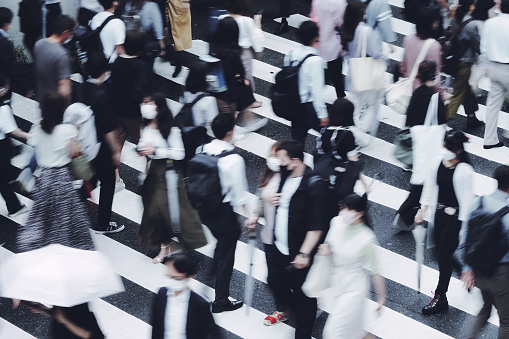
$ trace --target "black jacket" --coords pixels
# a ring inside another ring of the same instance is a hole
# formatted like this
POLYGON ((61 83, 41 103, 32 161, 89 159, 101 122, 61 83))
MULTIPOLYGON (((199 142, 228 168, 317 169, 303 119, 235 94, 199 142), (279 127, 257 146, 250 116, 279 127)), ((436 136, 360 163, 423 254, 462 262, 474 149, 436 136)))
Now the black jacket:
MULTIPOLYGON (((207 301, 197 294, 191 291, 189 302, 186 330, 187 338, 190 339, 215 339, 220 338, 219 329, 215 323, 210 309, 210 305, 207 301)), ((151 319, 152 331, 152 339, 164 339, 165 312, 168 298, 167 297, 168 288, 162 287, 154 299, 151 319)))
MULTIPOLYGON (((420 87, 415 90, 411 98, 409 105, 407 109, 407 117, 406 121, 405 126, 412 127, 418 125, 423 125, 425 120, 428 108, 432 95, 436 93, 434 87, 429 87, 425 85, 421 85, 420 87)), ((446 122, 445 109, 444 103, 439 96, 438 113, 438 123, 443 124, 446 122)))

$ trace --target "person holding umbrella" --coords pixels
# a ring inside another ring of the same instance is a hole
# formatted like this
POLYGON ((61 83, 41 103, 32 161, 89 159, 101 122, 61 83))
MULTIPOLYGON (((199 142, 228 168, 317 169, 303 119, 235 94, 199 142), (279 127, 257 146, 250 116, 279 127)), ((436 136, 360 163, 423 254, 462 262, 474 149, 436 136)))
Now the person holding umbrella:
POLYGON ((472 176, 474 172, 464 148, 464 143, 469 140, 461 131, 448 131, 445 136, 444 147, 440 155, 434 159, 430 173, 424 184, 421 200, 421 209, 415 217, 416 224, 422 224, 424 217, 430 215, 429 220, 435 220, 430 228, 431 240, 435 242, 437 250, 439 269, 439 281, 432 300, 422 309, 422 313, 426 315, 435 314, 448 309, 448 303, 446 295, 453 269, 453 255, 459 245, 459 235, 462 223, 468 220, 471 205, 474 198, 472 184, 472 176))

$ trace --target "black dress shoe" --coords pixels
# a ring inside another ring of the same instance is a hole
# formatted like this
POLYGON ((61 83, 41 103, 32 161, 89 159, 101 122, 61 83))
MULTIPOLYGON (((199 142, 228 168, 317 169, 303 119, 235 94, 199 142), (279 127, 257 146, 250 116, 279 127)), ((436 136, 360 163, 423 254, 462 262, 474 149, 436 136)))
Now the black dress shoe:
POLYGON ((484 126, 484 122, 477 119, 476 115, 467 117, 467 127, 468 129, 475 128, 479 127, 484 126))
POLYGON ((441 295, 439 295, 435 293, 434 297, 431 302, 422 309, 422 314, 426 315, 430 315, 438 313, 444 311, 448 309, 448 302, 445 294, 441 295))
POLYGON ((499 143, 492 145, 483 145, 483 148, 486 149, 490 149, 495 148, 502 147, 504 146, 503 142, 499 142, 499 143))
POLYGON ((275 32, 275 35, 280 35, 287 32, 289 29, 289 25, 286 19, 283 18, 278 28, 275 32))
POLYGON ((177 77, 180 73, 182 69, 182 65, 178 64, 180 65, 175 66, 175 69, 172 75, 173 78, 177 77))
POLYGON ((233 311, 238 309, 242 307, 244 302, 240 301, 230 301, 226 304, 222 305, 223 304, 218 304, 215 300, 212 305, 212 313, 221 313, 227 311, 233 311))

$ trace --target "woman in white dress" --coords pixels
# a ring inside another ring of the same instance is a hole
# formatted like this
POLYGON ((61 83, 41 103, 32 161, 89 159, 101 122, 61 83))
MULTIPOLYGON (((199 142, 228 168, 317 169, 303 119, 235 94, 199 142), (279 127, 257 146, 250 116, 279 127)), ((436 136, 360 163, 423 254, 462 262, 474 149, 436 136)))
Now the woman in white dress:
POLYGON ((344 206, 337 217, 331 221, 331 226, 324 244, 320 246, 318 255, 332 255, 332 266, 331 295, 326 298, 331 301, 332 309, 324 328, 323 335, 324 339, 338 338, 359 339, 366 337, 363 321, 367 299, 370 290, 369 279, 370 275, 378 298, 376 311, 378 315, 386 299, 386 295, 384 279, 380 274, 379 265, 376 253, 378 244, 374 233, 366 220, 365 214, 367 203, 367 195, 361 197, 355 194, 351 194, 344 199, 344 206))

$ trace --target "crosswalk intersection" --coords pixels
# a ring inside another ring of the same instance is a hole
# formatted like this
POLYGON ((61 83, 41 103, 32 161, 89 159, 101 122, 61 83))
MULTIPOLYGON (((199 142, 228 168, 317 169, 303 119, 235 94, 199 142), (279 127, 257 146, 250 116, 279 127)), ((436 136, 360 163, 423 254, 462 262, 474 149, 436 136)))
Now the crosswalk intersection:
MULTIPOLYGON (((477 288, 468 294, 456 276, 451 281, 448 297, 451 308, 448 313, 425 317, 420 314, 420 309, 428 300, 429 291, 434 290, 438 277, 437 265, 430 251, 426 253, 421 285, 422 295, 417 294, 416 264, 413 260, 414 242, 411 234, 396 234, 388 227, 395 211, 407 196, 410 176, 393 156, 395 131, 404 125, 404 118, 383 104, 381 108, 379 132, 368 147, 362 149, 362 160, 366 162, 365 174, 372 178, 379 174, 370 194, 370 213, 381 248, 378 253, 381 263, 383 276, 387 279, 388 301, 381 317, 375 320, 373 312, 375 301, 368 300, 366 330, 380 338, 453 338, 459 335, 463 322, 471 320, 481 307, 482 299, 477 288)), ((154 254, 135 243, 143 209, 137 175, 145 170, 145 161, 136 155, 133 144, 126 141, 121 160, 120 175, 126 183, 126 189, 116 193, 113 204, 113 220, 126 225, 126 231, 111 236, 93 235, 97 248, 110 258, 118 274, 122 276, 127 291, 122 294, 92 301, 92 307, 107 338, 148 338, 150 331, 149 321, 152 298, 162 284, 162 266, 151 264, 150 257, 154 254)), ((269 123, 256 133, 246 133, 246 139, 236 142, 238 153, 245 157, 249 186, 249 199, 253 202, 259 175, 270 147, 275 141, 290 138, 289 122, 273 114, 268 97, 268 90, 282 64, 283 56, 298 45, 292 34, 301 22, 309 19, 306 13, 292 15, 289 19, 290 32, 283 37, 273 35, 268 30, 264 31, 265 50, 260 59, 254 61, 253 69, 257 90, 256 99, 264 105, 253 111, 260 116, 269 118, 269 123)), ((227 338, 292 338, 295 324, 294 318, 287 323, 267 328, 261 323, 265 315, 273 312, 274 305, 266 283, 267 270, 262 245, 258 243, 254 258, 255 298, 248 318, 244 309, 214 316, 227 338)), ((482 129, 469 131, 470 142, 466 146, 476 172, 474 179, 474 193, 481 196, 495 190, 495 182, 490 176, 497 166, 508 161, 509 149, 505 147, 489 150, 482 149, 482 129)), ((42 316, 32 314, 25 309, 12 311, 8 300, 0 299, 0 338, 45 338, 48 334, 48 323, 42 316)), ((155 71, 159 89, 166 94, 171 110, 175 114, 181 106, 178 101, 188 71, 186 67, 178 78, 172 78, 173 67, 156 59, 155 71)), ((2 199, 0 207, 0 259, 15 252, 16 228, 23 227, 27 214, 9 219, 2 199)), ((249 267, 247 238, 243 237, 238 241, 231 292, 234 299, 242 299, 244 282, 249 267)), ((26 131, 39 117, 37 103, 16 94, 13 99, 13 109, 19 126, 26 131)), ((402 1, 390 0, 393 11, 393 29, 401 37, 415 32, 414 26, 401 18, 402 1)), ((193 252, 202 269, 211 264, 215 240, 204 226, 209 241, 208 245, 193 252)), ((187 65, 208 51, 208 44, 195 35, 192 47, 184 53, 187 65)), ((214 290, 200 273, 192 285, 193 289, 209 299, 213 299, 214 290)), ((29 146, 24 145, 24 152, 13 160, 13 173, 17 174, 27 162, 33 151, 29 146)), ((489 79, 483 79, 480 84, 481 92, 479 118, 484 118, 486 96, 489 89, 489 79)), ((391 66, 402 59, 402 39, 397 39, 389 56, 391 66)), ((311 165, 316 132, 310 130, 307 141, 305 162, 311 165)), ((496 337, 498 318, 495 312, 483 334, 484 339, 496 337)), ((319 339, 327 316, 327 306, 322 306, 323 312, 318 317, 313 336, 319 339)), ((459 116, 453 124, 453 128, 464 129, 466 119, 464 111, 460 107, 459 116)), ((509 118, 504 107, 499 120, 501 130, 509 130, 509 118)), ((324 90, 326 101, 331 104, 336 99, 334 89, 328 85, 324 90)), ((19 195, 22 202, 31 207, 30 198, 19 195)), ((97 203, 99 187, 93 193, 93 201, 97 203)), ((387 73, 387 80, 392 82, 392 74, 387 73)), ((357 191, 362 192, 362 186, 356 186, 357 191)))

